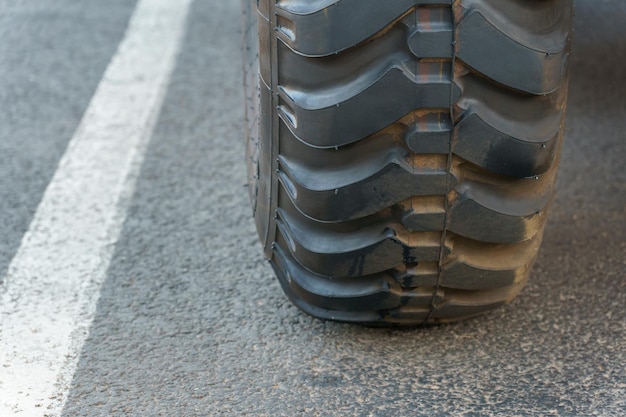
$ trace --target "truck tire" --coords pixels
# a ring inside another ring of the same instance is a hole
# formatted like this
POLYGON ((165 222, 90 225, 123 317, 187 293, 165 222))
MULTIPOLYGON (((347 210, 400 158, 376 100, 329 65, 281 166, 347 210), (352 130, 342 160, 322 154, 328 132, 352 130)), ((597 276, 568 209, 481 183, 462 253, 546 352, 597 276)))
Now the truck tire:
POLYGON ((448 322, 478 315, 512 300, 524 286, 540 245, 548 208, 554 187, 561 146, 566 99, 573 6, 571 0, 280 0, 243 0, 246 25, 244 46, 248 136, 248 177, 255 222, 264 250, 287 296, 299 309, 319 318, 373 325, 415 325, 448 322))

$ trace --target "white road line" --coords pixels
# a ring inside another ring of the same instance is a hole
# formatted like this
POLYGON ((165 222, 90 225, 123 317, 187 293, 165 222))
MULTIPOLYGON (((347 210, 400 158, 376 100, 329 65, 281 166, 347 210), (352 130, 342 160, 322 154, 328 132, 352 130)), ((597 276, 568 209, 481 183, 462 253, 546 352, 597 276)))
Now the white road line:
POLYGON ((191 0, 141 0, 136 7, 125 36, 105 73, 83 118, 69 145, 8 270, 0 300, 0 416, 60 415, 82 346, 87 336, 102 284, 125 216, 128 201, 132 195, 144 152, 159 112, 183 34, 191 0))

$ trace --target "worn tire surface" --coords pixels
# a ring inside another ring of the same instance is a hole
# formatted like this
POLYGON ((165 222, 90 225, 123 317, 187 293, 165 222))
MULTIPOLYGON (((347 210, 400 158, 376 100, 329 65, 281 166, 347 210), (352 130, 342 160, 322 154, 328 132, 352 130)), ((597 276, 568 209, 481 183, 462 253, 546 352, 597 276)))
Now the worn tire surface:
POLYGON ((244 47, 247 103, 249 187, 257 228, 266 253, 290 301, 306 312, 320 318, 377 325, 414 325, 452 321, 478 315, 513 299, 523 287, 538 250, 555 181, 563 131, 573 6, 571 0, 311 0, 258 1, 243 0, 246 25, 244 47))

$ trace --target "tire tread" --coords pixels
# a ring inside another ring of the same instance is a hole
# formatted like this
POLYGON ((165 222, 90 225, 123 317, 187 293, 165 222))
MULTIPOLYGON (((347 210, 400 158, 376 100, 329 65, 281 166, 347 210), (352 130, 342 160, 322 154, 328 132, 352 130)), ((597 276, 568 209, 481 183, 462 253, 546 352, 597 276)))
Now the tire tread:
POLYGON ((260 234, 268 256, 287 295, 301 310, 321 318, 378 325, 414 325, 452 321, 477 315, 510 301, 523 287, 540 245, 556 175, 563 129, 572 7, 570 1, 546 0, 533 9, 521 0, 401 0, 383 3, 372 0, 282 0, 277 3, 261 0, 259 7, 260 42, 261 58, 261 97, 266 96, 266 118, 277 122, 260 128, 260 140, 253 141, 251 187, 260 234), (259 179, 271 177, 271 185, 259 186, 259 179), (273 34, 273 43, 262 40, 273 34))

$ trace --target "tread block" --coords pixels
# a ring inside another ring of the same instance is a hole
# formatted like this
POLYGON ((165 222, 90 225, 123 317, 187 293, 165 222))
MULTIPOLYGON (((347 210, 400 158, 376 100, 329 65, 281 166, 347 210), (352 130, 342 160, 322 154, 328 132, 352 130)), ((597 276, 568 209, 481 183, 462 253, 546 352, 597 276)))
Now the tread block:
MULTIPOLYGON (((397 160, 393 157, 384 159, 377 164, 372 163, 354 166, 346 165, 345 169, 334 171, 314 171, 281 157, 280 162, 281 170, 279 177, 284 188, 295 206, 307 217, 324 222, 335 222, 351 220, 368 216, 413 196, 442 195, 447 194, 450 183, 445 167, 436 168, 426 167, 410 167, 406 161, 397 160)), ((452 186, 457 182, 453 181, 452 186)))
POLYGON ((516 177, 529 177, 543 174, 554 165, 563 118, 563 95, 559 93, 546 96, 529 96, 510 93, 471 73, 460 78, 457 82, 463 92, 463 97, 456 104, 457 113, 454 130, 453 151, 458 156, 495 173, 516 177))
POLYGON ((517 90, 532 94, 543 95, 551 93, 558 89, 566 75, 567 65, 569 54, 566 41, 558 50, 542 50, 527 46, 513 39, 491 23, 479 10, 473 9, 464 15, 457 28, 456 56, 475 70, 497 82, 517 90))
POLYGON ((282 20, 278 32, 279 39, 301 55, 320 57, 340 52, 357 44, 371 37, 391 24, 412 8, 422 5, 450 5, 453 0, 396 0, 392 1, 368 0, 336 0, 332 1, 322 0, 280 0, 277 6, 277 12, 282 20))
POLYGON ((425 197, 411 197, 409 206, 405 208, 405 211, 402 217, 402 224, 410 231, 417 232, 440 231, 444 228, 446 210, 445 205, 445 197, 441 196, 429 196, 425 197))
POLYGON ((431 317, 437 321, 446 321, 451 319, 455 320, 480 314, 498 307, 510 301, 521 287, 520 285, 516 284, 509 287, 493 289, 469 290, 455 290, 444 288, 445 294, 445 299, 438 304, 431 317))
MULTIPOLYGON (((278 227, 279 231, 277 241, 282 243, 304 267, 318 274, 330 276, 335 278, 368 275, 391 269, 405 262, 436 262, 439 258, 441 233, 412 233, 402 230, 401 225, 390 223, 388 219, 379 216, 358 221, 348 222, 338 225, 318 223, 304 218, 297 212, 289 212, 285 209, 279 209, 278 227)), ((444 253, 449 254, 451 249, 446 246, 444 253)), ((286 208, 288 204, 281 206, 286 208)))
POLYGON ((362 277, 355 279, 338 279, 320 275, 307 270, 295 261, 290 254, 277 246, 274 256, 280 259, 280 264, 284 266, 288 284, 299 297, 316 307, 328 310, 364 311, 396 307, 400 302, 400 295, 397 290, 392 289, 395 283, 392 278, 384 274, 362 277))
POLYGON ((538 233, 546 219, 545 212, 551 193, 551 188, 540 194, 513 198, 511 194, 504 190, 491 186, 474 182, 466 181, 456 187, 456 193, 449 205, 448 229, 452 232, 471 239, 494 243, 515 243, 525 241, 533 237, 538 233))
POLYGON ((418 7, 416 13, 417 22, 413 31, 408 35, 408 44, 411 51, 417 58, 453 58, 453 52, 454 30, 452 12, 450 7, 418 7))
POLYGON ((353 97, 329 107, 318 108, 306 106, 308 102, 316 102, 305 94, 285 87, 281 89, 281 99, 280 116, 298 139, 314 147, 329 147, 341 146, 356 142, 381 130, 417 108, 449 108, 460 94, 459 88, 450 82, 449 73, 442 73, 437 81, 430 79, 425 82, 416 76, 398 68, 393 68, 365 90, 353 97), (372 114, 376 114, 376 117, 364 117, 372 114))
POLYGON ((460 318, 469 318, 476 315, 479 315, 501 306, 506 303, 502 301, 487 304, 477 305, 463 305, 451 303, 447 303, 437 307, 430 316, 430 318, 439 321, 444 321, 447 319, 457 320, 460 318))
POLYGON ((403 288, 409 288, 407 289, 422 287, 436 287, 439 274, 438 262, 421 262, 414 266, 407 267, 403 270, 397 270, 394 275, 395 279, 401 284, 403 288))
POLYGON ((406 30, 401 26, 394 26, 388 31, 364 45, 341 53, 319 58, 312 58, 299 55, 284 45, 278 43, 278 62, 281 68, 279 82, 282 87, 291 91, 291 95, 300 106, 309 109, 316 109, 333 106, 350 98, 365 90, 387 73, 390 69, 404 65, 415 67, 415 60, 406 43, 406 30))
POLYGON ((417 323, 425 323, 430 314, 430 307, 415 308, 400 307, 388 310, 382 312, 384 322, 392 325, 409 326, 413 326, 417 323))
POLYGON ((299 297, 309 303, 321 309, 340 311, 366 311, 390 309, 402 306, 411 307, 428 307, 433 299, 432 288, 426 288, 404 291, 390 273, 384 273, 360 277, 356 279, 350 278, 339 279, 317 274, 307 270, 294 260, 291 254, 278 246, 275 252, 275 256, 284 268, 288 284, 299 297))
POLYGON ((493 172, 514 177, 529 177, 542 174, 551 168, 556 159, 556 145, 558 141, 559 133, 558 128, 554 133, 554 135, 543 142, 539 141, 535 142, 520 140, 489 125, 476 114, 472 113, 460 121, 455 128, 456 140, 454 150, 455 154, 475 164, 493 172))
POLYGON ((455 262, 450 265, 446 266, 442 275, 441 283, 444 287, 457 289, 468 290, 493 289, 507 287, 514 284, 518 276, 518 271, 509 269, 497 270, 491 270, 472 266, 465 263, 455 262))
POLYGON ((449 110, 444 112, 431 112, 418 116, 415 121, 407 130, 405 136, 405 140, 407 145, 410 150, 418 154, 448 154, 450 146, 451 132, 452 128, 449 116, 449 110))

